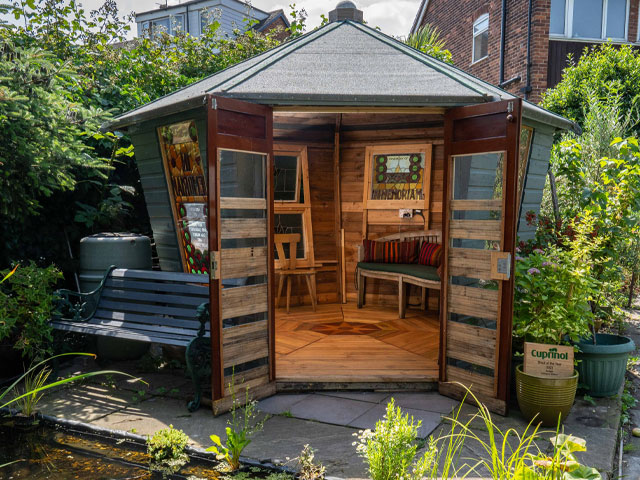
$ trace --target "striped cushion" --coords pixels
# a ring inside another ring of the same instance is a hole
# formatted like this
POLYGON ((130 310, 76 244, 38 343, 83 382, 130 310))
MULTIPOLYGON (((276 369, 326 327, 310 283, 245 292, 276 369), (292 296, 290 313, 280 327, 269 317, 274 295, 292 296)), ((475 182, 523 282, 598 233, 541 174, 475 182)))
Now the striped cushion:
POLYGON ((440 244, 424 242, 421 247, 418 259, 419 264, 428 266, 439 267, 441 263, 442 249, 440 244))
POLYGON ((419 240, 405 242, 396 242, 392 241, 386 242, 378 242, 366 239, 363 241, 365 257, 365 262, 370 263, 415 263, 417 259, 417 255, 419 240))

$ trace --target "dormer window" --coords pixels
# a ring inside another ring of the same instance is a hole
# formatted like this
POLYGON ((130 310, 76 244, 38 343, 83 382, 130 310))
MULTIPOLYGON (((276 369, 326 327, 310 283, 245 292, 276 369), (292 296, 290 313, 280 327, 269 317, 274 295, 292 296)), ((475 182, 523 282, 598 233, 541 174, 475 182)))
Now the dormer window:
POLYGON ((489 21, 489 14, 484 14, 475 21, 473 25, 473 34, 472 55, 473 63, 474 63, 488 56, 488 43, 489 21))
POLYGON ((629 11, 629 0, 551 0, 550 21, 550 27, 549 31, 551 36, 592 40, 604 40, 609 39, 625 41, 627 36, 627 31, 629 11))

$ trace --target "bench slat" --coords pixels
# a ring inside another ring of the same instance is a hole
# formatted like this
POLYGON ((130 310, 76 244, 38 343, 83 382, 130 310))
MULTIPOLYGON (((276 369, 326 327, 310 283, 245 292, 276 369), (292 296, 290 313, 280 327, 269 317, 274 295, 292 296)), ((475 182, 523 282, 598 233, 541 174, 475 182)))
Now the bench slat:
POLYGON ((138 279, 156 281, 174 282, 182 284, 188 283, 201 284, 208 284, 209 279, 207 275, 202 275, 177 272, 161 272, 149 270, 121 269, 114 269, 111 273, 111 277, 116 278, 138 279))
POLYGON ((118 288, 124 288, 130 290, 151 291, 177 293, 202 297, 208 302, 209 289, 208 285, 179 284, 175 283, 150 282, 138 280, 133 281, 129 279, 118 278, 116 279, 109 277, 105 283, 105 287, 118 288))
MULTIPOLYGON (((165 326, 169 327, 186 329, 193 331, 195 335, 199 328, 200 324, 197 320, 186 320, 163 317, 155 315, 141 315, 117 311, 105 310, 98 310, 92 319, 88 323, 94 323, 94 318, 96 322, 100 320, 113 320, 122 321, 134 325, 138 324, 153 325, 161 328, 165 326)), ((208 321, 206 324, 208 330, 208 321)))
POLYGON ((107 336, 147 342, 152 342, 170 345, 185 346, 195 337, 191 336, 179 336, 175 335, 167 336, 162 335, 161 332, 157 332, 152 335, 147 335, 148 332, 140 333, 135 330, 124 330, 120 328, 114 328, 103 326, 98 326, 81 323, 65 322, 55 322, 55 328, 61 330, 89 334, 107 336))
POLYGON ((193 297, 176 295, 152 293, 119 289, 109 287, 103 289, 100 296, 107 299, 124 300, 132 300, 141 303, 148 303, 152 304, 157 303, 169 305, 186 306, 198 306, 203 303, 204 298, 198 297, 193 297))
POLYGON ((172 327, 165 325, 160 326, 151 324, 137 323, 134 324, 127 321, 112 319, 101 319, 91 323, 91 325, 98 326, 105 326, 129 330, 160 332, 167 335, 171 334, 185 336, 192 338, 197 334, 197 330, 189 328, 184 329, 176 327, 172 327))
POLYGON ((181 308, 158 305, 140 304, 125 302, 114 301, 101 298, 98 305, 99 309, 127 312, 137 312, 153 314, 166 315, 172 317, 176 317, 188 319, 196 319, 196 309, 181 308))

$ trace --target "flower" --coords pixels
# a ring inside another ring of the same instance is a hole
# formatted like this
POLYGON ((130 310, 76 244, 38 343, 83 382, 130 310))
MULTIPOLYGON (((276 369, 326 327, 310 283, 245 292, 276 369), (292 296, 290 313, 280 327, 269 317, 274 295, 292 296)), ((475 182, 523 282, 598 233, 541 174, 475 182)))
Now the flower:
POLYGON ((541 265, 543 267, 551 266, 552 264, 552 263, 548 261, 544 261, 541 265))
POLYGON ((540 271, 540 270, 534 267, 533 267, 528 270, 527 271, 528 274, 533 275, 542 273, 540 271))
POLYGON ((523 261, 526 260, 522 257, 518 255, 516 255, 515 260, 518 261, 523 261))
POLYGON ((533 250, 533 253, 540 254, 544 254, 544 250, 540 249, 541 248, 537 248, 533 250))

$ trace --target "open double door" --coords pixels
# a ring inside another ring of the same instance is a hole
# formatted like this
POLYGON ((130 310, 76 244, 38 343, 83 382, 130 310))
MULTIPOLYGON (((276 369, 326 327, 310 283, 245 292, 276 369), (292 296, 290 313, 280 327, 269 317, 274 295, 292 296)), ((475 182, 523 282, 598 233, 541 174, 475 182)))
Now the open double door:
MULTIPOLYGON (((518 144, 520 128, 521 100, 450 109, 445 115, 444 256, 444 280, 441 292, 440 392, 447 395, 462 396, 467 387, 493 410, 504 413, 507 407, 511 348, 511 327, 513 295, 513 263, 517 209, 516 193, 518 144)), ((233 376, 239 392, 248 387, 254 399, 275 392, 275 368, 273 210, 273 115, 271 107, 209 95, 207 101, 208 203, 209 225, 212 367, 212 386, 214 405, 224 409, 229 401, 228 385, 233 376)))

